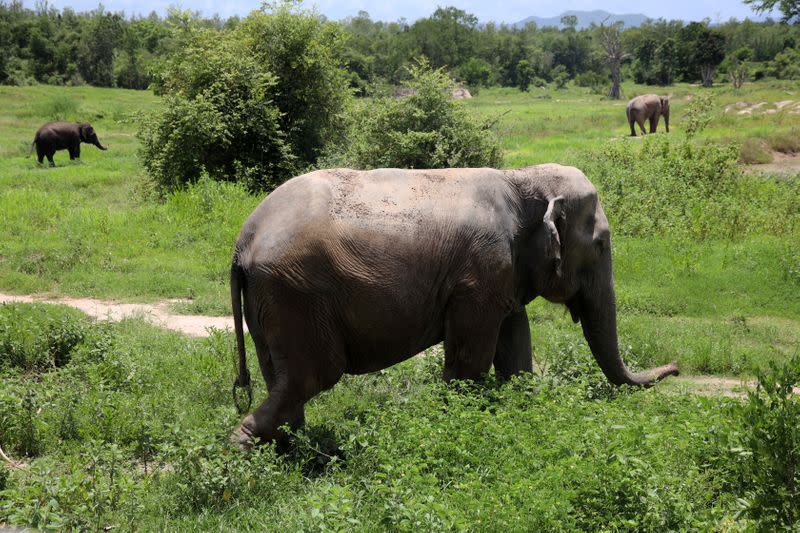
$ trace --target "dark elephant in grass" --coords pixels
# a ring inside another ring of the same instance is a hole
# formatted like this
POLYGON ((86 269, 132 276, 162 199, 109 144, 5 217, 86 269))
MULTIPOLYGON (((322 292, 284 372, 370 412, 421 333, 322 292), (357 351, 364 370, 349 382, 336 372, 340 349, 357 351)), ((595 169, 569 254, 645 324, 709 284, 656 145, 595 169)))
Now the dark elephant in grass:
POLYGON ((538 296, 567 306, 575 323, 580 320, 587 342, 602 371, 613 384, 647 386, 678 371, 675 363, 634 374, 626 368, 618 349, 609 225, 594 187, 579 169, 550 164, 516 170, 472 169, 414 170, 382 169, 362 172, 344 169, 322 170, 291 179, 271 193, 246 220, 237 241, 231 269, 231 290, 239 363, 238 386, 250 386, 245 360, 242 314, 249 327, 270 396, 241 422, 231 438, 246 448, 253 439, 285 441, 284 423, 295 429, 304 422, 304 403, 334 385, 345 373, 362 374, 392 366, 443 340, 445 349, 444 378, 478 380, 493 367, 500 379, 532 370, 530 331, 525 306, 538 296))
POLYGON ((87 123, 57 121, 47 123, 40 127, 36 133, 32 146, 35 146, 39 164, 43 163, 44 156, 48 159, 50 166, 55 166, 53 156, 56 151, 65 149, 69 151, 70 159, 74 160, 80 158, 80 143, 93 144, 103 151, 108 148, 101 144, 92 126, 87 123))
POLYGON ((626 115, 631 131, 631 136, 636 136, 635 127, 637 123, 643 135, 646 133, 644 125, 646 121, 649 121, 649 133, 655 133, 661 116, 664 117, 666 131, 669 132, 669 98, 665 96, 660 96, 653 94, 649 94, 636 97, 629 101, 626 108, 626 115))

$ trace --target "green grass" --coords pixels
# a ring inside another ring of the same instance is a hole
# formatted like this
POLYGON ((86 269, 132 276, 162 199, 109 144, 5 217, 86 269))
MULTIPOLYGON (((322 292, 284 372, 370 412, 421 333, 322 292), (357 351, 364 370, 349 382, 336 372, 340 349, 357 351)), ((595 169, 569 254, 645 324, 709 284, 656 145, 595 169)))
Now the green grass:
MULTIPOLYGON (((528 307, 538 373, 501 386, 491 378, 479 387, 442 385, 439 351, 367 376, 349 376, 307 405, 307 428, 296 437, 292 453, 278 456, 269 447, 247 456, 232 449, 226 437, 238 420, 229 397, 234 370, 231 333, 217 332, 207 339, 193 339, 133 320, 97 325, 76 312, 55 306, 0 306, 0 446, 30 466, 16 471, 0 466, 0 522, 46 529, 192 530, 647 530, 757 530, 750 519, 774 493, 791 509, 799 496, 764 464, 792 463, 791 446, 773 442, 796 428, 796 400, 775 400, 761 411, 758 402, 688 394, 684 385, 664 383, 643 392, 610 388, 593 361, 580 331, 562 307, 538 300, 528 307)), ((636 369, 677 359, 684 372, 747 375, 797 354, 800 336, 800 246, 797 242, 797 178, 718 177, 691 157, 660 159, 655 172, 626 160, 632 154, 665 151, 664 143, 628 138, 623 102, 611 102, 578 87, 562 91, 486 89, 466 105, 488 118, 506 112, 497 125, 510 167, 546 162, 574 163, 593 171, 615 228, 614 249, 621 354, 636 369), (649 209, 619 191, 624 187, 652 203, 663 218, 648 226, 649 209), (690 175, 679 175, 669 165, 691 163, 690 175), (707 225, 725 218, 725 232, 707 225)), ((0 88, 0 290, 152 301, 178 297, 182 312, 220 314, 229 312, 227 274, 233 241, 243 221, 260 200, 237 187, 205 182, 160 200, 147 197, 146 179, 136 158, 135 114, 159 106, 150 93, 90 88, 0 88), (85 147, 81 163, 70 163, 64 152, 56 154, 57 168, 39 168, 28 151, 37 126, 56 117, 92 121, 108 152, 85 147)), ((747 85, 739 92, 717 86, 714 118, 693 146, 749 139, 775 139, 770 146, 787 146, 800 116, 723 116, 727 103, 786 100, 798 84, 769 82, 747 85)), ((674 86, 671 145, 682 151, 681 116, 688 97, 700 88, 674 86)), ((250 373, 260 375, 252 344, 248 345, 250 373)), ((262 379, 254 379, 256 403, 267 395, 262 379)), ((626 97, 651 90, 625 85, 626 97)))

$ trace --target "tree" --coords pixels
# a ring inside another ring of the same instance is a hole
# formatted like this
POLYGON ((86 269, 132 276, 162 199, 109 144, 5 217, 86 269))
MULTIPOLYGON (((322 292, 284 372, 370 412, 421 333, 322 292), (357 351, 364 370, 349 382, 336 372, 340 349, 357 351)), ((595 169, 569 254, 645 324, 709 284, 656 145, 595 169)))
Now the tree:
POLYGON ((604 53, 604 60, 609 65, 611 72, 612 85, 607 96, 612 99, 620 99, 620 71, 622 63, 625 59, 629 58, 630 54, 623 51, 620 35, 620 29, 621 23, 615 23, 608 26, 601 24, 598 30, 598 35, 600 43, 604 53))
POLYGON ((524 92, 528 91, 529 87, 534 76, 534 72, 529 61, 526 59, 522 59, 517 63, 516 70, 516 77, 519 89, 519 90, 524 92))
POLYGON ((476 16, 454 7, 439 8, 428 18, 419 20, 412 26, 411 31, 415 35, 421 54, 427 57, 434 67, 457 67, 473 57, 476 41, 476 29, 478 20, 476 16))
POLYGON ((800 0, 744 0, 744 3, 750 5, 753 10, 758 13, 762 13, 766 11, 772 11, 777 5, 782 15, 782 21, 787 22, 796 23, 800 22, 800 0))
POLYGON ((342 114, 350 99, 341 55, 343 38, 339 25, 322 21, 315 13, 296 11, 288 3, 254 12, 231 30, 204 29, 191 19, 183 19, 178 37, 181 41, 175 52, 160 68, 160 89, 166 96, 164 106, 143 123, 139 135, 142 141, 141 159, 149 175, 163 191, 195 181, 205 174, 213 179, 241 181, 251 190, 272 189, 301 170, 313 165, 326 144, 341 134, 342 114))
POLYGON ((719 65, 725 58, 725 40, 723 35, 717 31, 707 29, 700 34, 696 44, 694 57, 696 63, 700 68, 703 87, 711 87, 716 70, 719 65))
POLYGON ((114 57, 114 49, 118 44, 121 33, 122 20, 119 14, 104 13, 102 6, 93 13, 92 19, 84 35, 80 50, 79 65, 81 74, 86 81, 93 85, 111 87, 114 83, 113 63, 114 57))

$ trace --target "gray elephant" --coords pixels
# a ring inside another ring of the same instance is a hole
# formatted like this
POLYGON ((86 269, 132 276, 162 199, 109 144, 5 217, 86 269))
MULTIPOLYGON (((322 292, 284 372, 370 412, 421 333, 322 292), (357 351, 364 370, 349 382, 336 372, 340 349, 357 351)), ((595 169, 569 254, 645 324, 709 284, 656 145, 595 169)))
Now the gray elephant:
POLYGON ((631 131, 631 136, 636 136, 634 124, 638 124, 643 136, 646 132, 644 126, 645 122, 649 120, 649 133, 655 133, 657 128, 660 117, 664 116, 666 131, 669 132, 669 98, 665 96, 660 96, 652 94, 638 96, 630 100, 626 108, 626 115, 631 131))
POLYGON ((532 370, 530 331, 525 306, 537 296, 566 305, 574 321, 580 321, 590 349, 603 372, 612 383, 645 386, 679 371, 675 363, 634 374, 626 368, 618 349, 609 226, 594 187, 579 169, 551 164, 515 170, 471 169, 415 170, 381 169, 363 172, 344 169, 322 170, 291 179, 271 193, 246 220, 237 241, 231 269, 231 293, 240 372, 235 385, 249 387, 250 377, 246 368, 242 316, 246 319, 269 392, 268 398, 241 422, 231 438, 246 448, 254 438, 286 442, 281 426, 299 427, 304 419, 304 404, 318 393, 333 386, 343 375, 373 372, 400 362, 443 340, 445 346, 444 379, 480 379, 493 365, 499 378, 532 370))
POLYGON ((53 156, 56 151, 65 149, 69 151, 70 159, 74 160, 80 158, 80 143, 87 143, 92 144, 105 151, 107 147, 101 144, 92 126, 87 123, 57 121, 46 123, 37 130, 32 146, 36 148, 39 165, 43 163, 44 156, 48 159, 50 166, 55 166, 53 156))

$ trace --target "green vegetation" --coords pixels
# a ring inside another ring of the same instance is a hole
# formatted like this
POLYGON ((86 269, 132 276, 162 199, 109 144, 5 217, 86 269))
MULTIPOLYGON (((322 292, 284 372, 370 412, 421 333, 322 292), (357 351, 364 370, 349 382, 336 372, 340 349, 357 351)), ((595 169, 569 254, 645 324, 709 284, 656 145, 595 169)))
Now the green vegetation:
POLYGON ((490 129, 492 122, 481 123, 475 120, 462 103, 452 100, 451 93, 455 87, 451 79, 441 70, 431 71, 425 60, 418 65, 409 68, 410 79, 408 83, 411 93, 401 98, 385 97, 372 100, 356 112, 344 144, 334 148, 330 164, 362 169, 377 168, 401 168, 502 167, 502 156, 498 141, 490 129))
MULTIPOLYGON (((797 382, 798 361, 791 362, 800 338, 800 232, 800 180, 748 175, 738 166, 748 142, 787 153, 794 152, 799 118, 786 106, 775 113, 724 111, 735 104, 794 100, 795 82, 765 81, 734 88, 672 87, 671 134, 629 139, 623 104, 603 99, 589 87, 485 88, 464 106, 479 122, 494 119, 508 167, 555 161, 580 166, 595 183, 612 224, 621 352, 632 368, 678 360, 683 372, 759 376, 763 387, 746 400, 692 395, 678 380, 642 392, 610 388, 592 359, 581 333, 561 307, 537 300, 529 308, 537 373, 500 386, 491 375, 482 386, 442 385, 440 350, 372 375, 349 377, 308 404, 306 429, 295 436, 294 451, 280 457, 268 448, 243 456, 226 439, 237 420, 230 398, 233 337, 225 331, 195 340, 130 320, 115 324, 94 323, 68 308, 21 305, 0 307, 0 447, 27 468, 0 468, 0 522, 46 529, 239 530, 631 529, 657 531, 670 529, 731 530, 797 528, 797 396, 785 394, 787 385, 797 382), (687 111, 699 90, 710 94, 708 111, 687 111), (687 113, 710 120, 687 137, 687 113)), ((137 155, 137 117, 164 105, 150 93, 85 87, 0 87, 0 290, 141 300, 185 299, 184 312, 229 313, 227 277, 233 242, 242 222, 260 200, 241 185, 204 179, 154 199, 137 155), (81 163, 71 163, 63 152, 56 153, 56 169, 38 167, 28 151, 36 127, 53 118, 90 120, 109 151, 83 149, 81 163)), ((625 98, 653 89, 622 82, 625 98)), ((264 381, 255 379, 255 400, 265 397, 264 381)))
POLYGON ((242 21, 236 30, 222 34, 189 26, 181 35, 181 46, 162 65, 156 91, 167 95, 164 108, 145 121, 141 131, 143 165, 160 190, 169 190, 197 181, 203 174, 216 180, 244 182, 251 191, 270 190, 314 163, 326 144, 335 136, 350 94, 340 60, 343 37, 338 27, 303 12, 296 12, 287 4, 266 12, 255 12, 242 21))
MULTIPOLYGON (((746 528, 750 517, 772 525, 796 521, 798 491, 791 460, 780 452, 798 443, 795 423, 799 401, 774 385, 796 377, 797 366, 766 374, 763 388, 745 404, 733 399, 699 397, 662 386, 645 392, 610 388, 587 352, 566 344, 552 354, 554 363, 544 375, 531 375, 502 386, 492 381, 480 386, 445 386, 440 379, 441 355, 434 353, 369 376, 349 377, 308 405, 306 429, 295 436, 294 452, 279 457, 268 447, 246 456, 231 447, 226 436, 236 419, 228 393, 231 335, 218 332, 204 340, 191 340, 132 320, 113 325, 92 325, 73 317, 73 324, 95 339, 91 356, 73 357, 69 364, 33 375, 4 371, 0 399, 1 441, 8 452, 31 463, 26 469, 0 470, 0 521, 46 529, 68 529, 209 530, 390 529, 406 531, 456 529, 635 529, 640 530, 746 528)), ((19 304, 3 313, 38 317, 38 309, 19 304)), ((264 396, 263 383, 257 383, 256 398, 264 396)))

